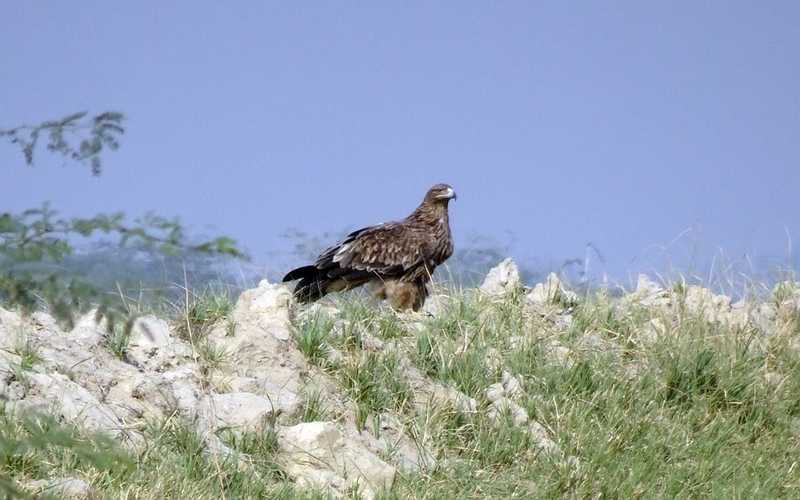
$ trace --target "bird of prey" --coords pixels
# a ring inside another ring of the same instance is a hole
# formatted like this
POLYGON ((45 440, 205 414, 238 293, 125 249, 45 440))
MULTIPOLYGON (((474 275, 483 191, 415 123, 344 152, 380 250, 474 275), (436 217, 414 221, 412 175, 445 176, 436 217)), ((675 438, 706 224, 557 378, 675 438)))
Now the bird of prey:
POLYGON ((435 268, 452 255, 454 248, 449 225, 448 203, 457 197, 452 187, 446 184, 437 184, 429 189, 420 205, 405 219, 362 228, 351 233, 342 241, 324 251, 313 264, 294 269, 283 278, 284 282, 300 279, 294 290, 294 295, 298 301, 306 303, 314 302, 328 293, 352 289, 368 283, 379 299, 388 299, 393 308, 400 310, 412 309, 416 311, 422 307, 428 294, 427 285, 435 268))

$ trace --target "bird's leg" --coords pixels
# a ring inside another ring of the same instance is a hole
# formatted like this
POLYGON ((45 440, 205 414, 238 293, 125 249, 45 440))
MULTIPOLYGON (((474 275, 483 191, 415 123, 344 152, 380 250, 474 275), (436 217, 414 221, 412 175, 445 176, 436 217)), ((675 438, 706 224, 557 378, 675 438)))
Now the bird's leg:
POLYGON ((386 284, 382 281, 372 281, 370 284, 371 291, 377 300, 386 300, 387 296, 386 284))
POLYGON ((418 299, 416 286, 413 284, 400 281, 394 281, 391 287, 386 289, 393 307, 398 310, 410 310, 416 311, 420 308, 417 306, 419 301, 418 299))

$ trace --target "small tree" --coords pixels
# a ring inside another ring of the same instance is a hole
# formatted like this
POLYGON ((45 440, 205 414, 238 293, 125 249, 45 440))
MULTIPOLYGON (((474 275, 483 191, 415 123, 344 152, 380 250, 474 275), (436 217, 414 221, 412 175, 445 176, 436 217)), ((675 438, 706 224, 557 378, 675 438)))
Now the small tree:
MULTIPOLYGON (((97 321, 106 318, 108 327, 112 328, 118 319, 125 318, 129 328, 134 318, 117 297, 105 294, 86 280, 68 276, 56 266, 43 265, 61 262, 75 251, 75 241, 104 234, 122 247, 145 246, 169 254, 188 251, 245 258, 235 241, 227 237, 220 237, 200 242, 191 242, 179 220, 150 215, 129 221, 123 213, 100 214, 90 218, 63 218, 45 203, 41 208, 30 209, 18 214, 0 213, 0 300, 29 312, 41 305, 46 305, 57 319, 68 328, 74 326, 74 313, 93 305, 98 306, 97 321)), ((0 136, 19 148, 28 166, 33 166, 37 151, 43 142, 46 150, 67 160, 89 166, 93 176, 102 173, 102 153, 119 148, 119 137, 124 134, 124 114, 117 112, 107 112, 91 117, 84 111, 55 120, 0 131, 0 136)))

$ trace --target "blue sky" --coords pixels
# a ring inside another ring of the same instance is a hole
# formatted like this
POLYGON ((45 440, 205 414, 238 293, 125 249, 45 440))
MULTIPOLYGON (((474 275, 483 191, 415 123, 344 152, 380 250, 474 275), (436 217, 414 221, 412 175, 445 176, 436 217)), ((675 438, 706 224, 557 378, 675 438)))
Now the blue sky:
POLYGON ((121 151, 106 157, 104 176, 92 179, 86 168, 43 161, 28 170, 12 148, 0 145, 0 161, 4 166, 0 210, 21 210, 48 200, 65 213, 82 215, 119 210, 177 215, 200 231, 231 234, 247 247, 257 262, 266 263, 270 252, 288 246, 279 236, 290 226, 317 235, 405 216, 418 202, 429 185, 448 181, 460 194, 450 213, 457 246, 478 235, 504 242, 514 233, 514 254, 526 258, 557 259, 582 255, 587 241, 601 249, 612 272, 629 271, 663 250, 681 256, 698 243, 704 256, 721 249, 729 256, 787 256, 788 234, 800 242, 800 62, 800 2, 316 2, 66 2, 5 2, 0 9, 0 42, 4 48, 0 68, 0 127, 61 116, 76 110, 121 110, 129 117, 121 151))

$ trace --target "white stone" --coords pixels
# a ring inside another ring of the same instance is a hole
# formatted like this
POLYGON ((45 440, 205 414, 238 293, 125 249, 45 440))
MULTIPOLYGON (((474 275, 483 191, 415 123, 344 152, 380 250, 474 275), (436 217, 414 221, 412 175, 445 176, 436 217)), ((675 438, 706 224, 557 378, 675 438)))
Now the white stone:
POLYGON ((570 329, 573 322, 573 318, 571 314, 560 313, 553 316, 552 321, 557 330, 562 331, 566 331, 570 329))
POLYGON ((645 345, 651 345, 655 343, 667 333, 667 328, 663 321, 659 318, 652 318, 638 329, 638 340, 645 345))
POLYGON ((667 290, 663 289, 660 285, 653 281, 646 274, 639 274, 635 291, 624 296, 621 300, 622 306, 629 306, 635 304, 651 307, 669 307, 672 302, 671 293, 667 290))
POLYGON ((528 423, 528 431, 533 440, 536 447, 543 452, 549 454, 557 454, 561 452, 558 446, 549 436, 549 434, 545 428, 538 422, 533 420, 528 423))
POLYGON ((282 461, 283 469, 301 486, 331 488, 340 495, 355 487, 367 498, 372 498, 376 492, 391 485, 396 473, 395 469, 358 442, 344 439, 343 434, 334 422, 308 422, 280 429, 278 434, 280 447, 283 452, 282 461))
POLYGON ((449 387, 445 390, 446 398, 454 404, 456 410, 463 413, 472 413, 476 412, 478 406, 477 401, 452 387, 449 387))
POLYGON ((363 333, 362 336, 362 349, 366 351, 374 351, 379 352, 384 350, 385 344, 382 340, 374 336, 367 333, 363 333))
POLYGON ((139 318, 136 322, 132 331, 129 345, 137 345, 145 348, 150 347, 164 348, 169 346, 173 342, 171 333, 167 322, 151 315, 139 318))
POLYGON ((508 398, 504 397, 501 397, 492 402, 487 411, 487 415, 490 420, 494 422, 497 422, 499 418, 507 413, 511 416, 514 426, 520 426, 524 425, 528 422, 529 417, 525 409, 508 398))
MULTIPOLYGON (((485 364, 488 369, 494 371, 500 370, 503 365, 503 357, 499 350, 495 348, 490 348, 486 350, 485 359, 485 364)), ((466 351, 463 347, 461 351, 462 352, 466 351)), ((466 349, 470 347, 466 345, 466 349)))
POLYGON ((550 273, 545 282, 536 284, 532 290, 525 296, 528 303, 534 306, 563 305, 570 306, 578 303, 578 296, 573 292, 565 289, 558 275, 554 273, 550 273))
POLYGON ((27 483, 26 488, 37 495, 46 495, 49 497, 54 497, 77 500, 80 499, 87 499, 93 497, 94 491, 92 487, 86 482, 80 479, 74 478, 56 478, 58 479, 37 480, 27 483))
POLYGON ((207 396, 201 399, 198 409, 198 414, 207 424, 211 430, 229 427, 246 430, 257 430, 263 427, 268 420, 284 412, 294 411, 298 404, 297 396, 288 392, 284 392, 272 398, 265 397, 250 393, 237 393, 215 394, 207 396))
POLYGON ((421 313, 432 316, 438 316, 444 312, 450 299, 448 295, 440 293, 432 293, 426 300, 421 310, 421 313))
POLYGON ((72 338, 78 340, 86 345, 98 345, 102 342, 106 335, 103 322, 99 323, 95 321, 97 311, 93 310, 78 319, 73 330, 67 334, 72 338))
POLYGON ((655 295, 660 293, 664 290, 661 286, 652 280, 645 274, 639 274, 637 278, 637 284, 636 288, 635 293, 643 297, 655 295))
POLYGON ((710 322, 728 323, 731 310, 731 301, 730 297, 723 295, 716 295, 706 288, 693 285, 687 286, 684 302, 686 310, 691 314, 703 317, 710 322))
POLYGON ((237 324, 250 323, 262 329, 277 339, 284 341, 291 337, 290 323, 293 295, 287 286, 280 284, 271 284, 266 280, 262 280, 257 288, 243 291, 237 302, 232 315, 233 319, 237 324))
POLYGON ((502 384, 504 391, 507 396, 512 398, 518 396, 522 394, 522 387, 521 383, 518 378, 514 376, 508 371, 503 371, 501 376, 502 384))
POLYGON ((14 351, 19 339, 25 332, 25 325, 21 317, 18 313, 0 307, 0 349, 7 351, 14 351))
POLYGON ((111 410, 83 387, 71 381, 64 375, 57 373, 49 374, 31 373, 27 375, 28 392, 25 398, 16 402, 14 408, 16 412, 25 412, 29 410, 42 411, 53 414, 70 423, 84 427, 90 430, 105 432, 116 437, 122 427, 121 423, 111 410))
POLYGON ((543 346, 543 353, 546 359, 549 363, 569 368, 574 364, 571 354, 571 350, 565 346, 562 345, 556 341, 551 341, 551 342, 543 346))
POLYGON ((507 258, 494 267, 491 268, 479 289, 487 295, 502 295, 520 289, 522 285, 518 268, 511 258, 507 258))
POLYGON ((505 393, 502 383, 495 383, 487 387, 485 391, 485 396, 490 402, 494 402, 504 397, 505 393))
POLYGON ((127 347, 126 354, 129 360, 139 367, 145 367, 152 370, 160 371, 177 366, 192 359, 192 350, 189 344, 172 335, 168 323, 161 319, 148 315, 138 319, 134 325, 127 347))

